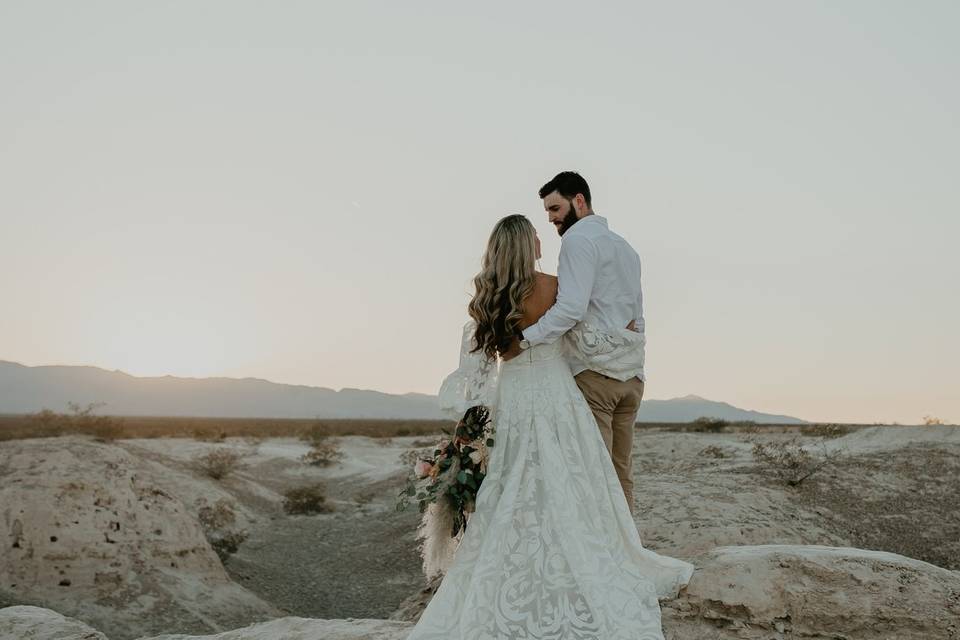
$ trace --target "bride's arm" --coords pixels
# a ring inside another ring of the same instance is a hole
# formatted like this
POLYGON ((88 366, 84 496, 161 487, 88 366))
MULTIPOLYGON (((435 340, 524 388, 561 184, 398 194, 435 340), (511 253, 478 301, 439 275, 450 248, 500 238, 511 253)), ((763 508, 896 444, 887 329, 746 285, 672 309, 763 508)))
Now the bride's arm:
POLYGON ((445 378, 438 393, 438 398, 441 410, 453 419, 460 419, 466 410, 474 406, 491 406, 495 398, 498 375, 498 362, 485 354, 482 350, 473 351, 476 325, 472 318, 464 325, 461 342, 459 367, 445 378))

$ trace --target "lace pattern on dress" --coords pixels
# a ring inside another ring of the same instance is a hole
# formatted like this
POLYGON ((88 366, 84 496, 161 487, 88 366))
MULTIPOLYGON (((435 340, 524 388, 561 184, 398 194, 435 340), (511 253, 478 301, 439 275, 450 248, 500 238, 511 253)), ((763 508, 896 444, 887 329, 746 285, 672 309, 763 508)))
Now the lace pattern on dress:
POLYGON ((624 381, 643 374, 645 357, 645 335, 628 329, 609 330, 601 329, 586 322, 579 322, 564 336, 565 346, 574 355, 581 359, 588 368, 602 374, 624 381))
POLYGON ((459 420, 470 407, 482 405, 490 408, 492 412, 496 396, 499 367, 499 360, 491 358, 481 351, 471 352, 475 344, 473 337, 477 324, 471 319, 464 324, 462 336, 459 367, 445 378, 438 394, 440 408, 450 419, 459 420))

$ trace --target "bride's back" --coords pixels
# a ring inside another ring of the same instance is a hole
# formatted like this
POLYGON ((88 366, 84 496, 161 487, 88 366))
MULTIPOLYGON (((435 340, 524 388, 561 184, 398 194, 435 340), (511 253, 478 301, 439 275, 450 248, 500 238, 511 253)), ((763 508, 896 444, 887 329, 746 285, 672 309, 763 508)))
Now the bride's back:
POLYGON ((521 321, 521 329, 531 326, 537 322, 555 302, 558 289, 558 278, 554 276, 537 272, 535 285, 533 290, 523 302, 523 317, 521 321))

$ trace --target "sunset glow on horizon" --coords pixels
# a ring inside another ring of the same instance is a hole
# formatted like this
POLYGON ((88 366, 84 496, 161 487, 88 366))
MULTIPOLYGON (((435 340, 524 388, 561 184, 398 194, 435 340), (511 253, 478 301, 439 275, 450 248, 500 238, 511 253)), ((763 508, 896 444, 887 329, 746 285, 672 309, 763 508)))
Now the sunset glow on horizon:
POLYGON ((959 4, 896 6, 745 3, 688 7, 650 3, 560 11, 552 4, 460 7, 439 2, 416 8, 393 3, 259 5, 254 3, 47 5, 13 1, 0 7, 0 80, 8 89, 0 107, 0 358, 28 365, 90 365, 140 376, 253 377, 291 384, 433 394, 455 365, 472 280, 492 224, 506 213, 525 213, 543 239, 543 269, 555 274, 560 240, 544 214, 536 190, 559 170, 578 169, 591 184, 596 212, 637 248, 643 262, 649 400, 694 394, 750 409, 820 421, 918 423, 925 414, 960 423, 960 294, 960 190, 960 86, 959 4))

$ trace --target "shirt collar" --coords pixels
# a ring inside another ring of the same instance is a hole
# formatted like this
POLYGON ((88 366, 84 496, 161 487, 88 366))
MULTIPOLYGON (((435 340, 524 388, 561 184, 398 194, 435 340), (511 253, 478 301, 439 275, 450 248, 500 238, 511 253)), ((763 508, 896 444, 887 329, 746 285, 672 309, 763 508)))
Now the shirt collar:
POLYGON ((591 214, 580 219, 569 228, 568 232, 578 227, 578 225, 589 224, 601 224, 604 228, 608 228, 608 223, 605 217, 595 214, 591 214), (594 222, 588 222, 592 220, 594 222))

